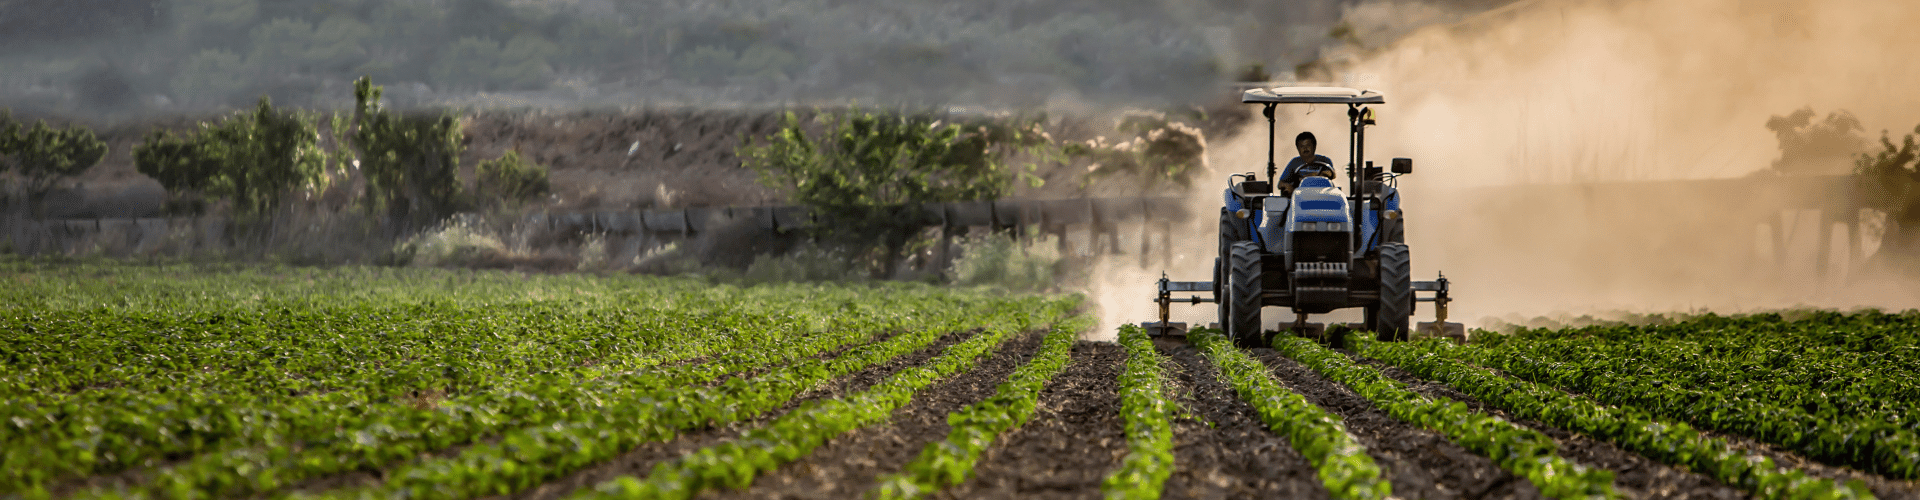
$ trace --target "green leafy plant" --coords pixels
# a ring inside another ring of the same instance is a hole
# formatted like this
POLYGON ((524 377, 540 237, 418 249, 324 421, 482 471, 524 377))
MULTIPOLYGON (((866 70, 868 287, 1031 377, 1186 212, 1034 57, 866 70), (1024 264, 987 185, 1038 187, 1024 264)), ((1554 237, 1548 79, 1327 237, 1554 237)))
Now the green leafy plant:
POLYGON ((1814 459, 1900 478, 1920 478, 1920 419, 1914 403, 1920 396, 1920 348, 1920 336, 1912 333, 1918 322, 1911 317, 1871 312, 1850 315, 1816 311, 1797 321, 1786 321, 1778 314, 1727 317, 1712 315, 1661 325, 1636 326, 1614 325, 1558 330, 1532 329, 1509 335, 1486 334, 1472 347, 1446 351, 1453 357, 1506 372, 1518 378, 1576 392, 1604 403, 1639 408, 1651 414, 1713 430, 1735 433, 1791 449, 1814 459))
POLYGON ((350 268, 314 276, 310 270, 220 270, 116 267, 51 270, 8 268, 35 281, 0 293, 0 423, 0 491, 37 492, 54 481, 111 473, 172 456, 128 486, 81 489, 71 497, 268 495, 306 479, 375 467, 407 471, 375 489, 323 492, 341 496, 424 488, 470 496, 561 474, 626 450, 633 443, 714 422, 730 422, 764 413, 816 384, 924 347, 943 335, 980 326, 1028 324, 1062 314, 1078 302, 1037 297, 1004 297, 906 284, 843 286, 788 284, 741 289, 693 280, 637 276, 539 277, 426 269, 350 268), (420 454, 491 438, 508 446, 473 445, 456 455, 429 459, 420 454), (88 276, 77 285, 56 275, 68 271, 88 276), (735 372, 753 375, 716 385, 712 382, 735 372), (849 352, 825 360, 814 356, 849 347, 849 352))
POLYGON ((1120 328, 1119 341, 1129 355, 1121 377, 1120 399, 1128 443, 1128 453, 1122 460, 1121 466, 1109 474, 1102 483, 1102 491, 1108 499, 1158 499, 1161 495, 1165 482, 1175 469, 1175 461, 1172 452, 1172 423, 1174 404, 1167 399, 1160 364, 1162 359, 1144 330, 1137 325, 1129 324, 1120 328))
POLYGON ((1387 376, 1376 369, 1354 363, 1344 355, 1302 338, 1275 336, 1273 348, 1325 377, 1347 386, 1394 417, 1440 433, 1456 444, 1487 457, 1504 469, 1529 480, 1546 496, 1554 498, 1617 498, 1621 496, 1612 488, 1613 475, 1611 471, 1592 469, 1567 461, 1557 454, 1555 441, 1547 435, 1471 409, 1457 401, 1435 401, 1403 388, 1404 384, 1387 376))
POLYGON ((592 490, 584 490, 571 498, 689 498, 705 489, 746 487, 758 473, 798 459, 832 437, 860 427, 885 421, 895 409, 908 403, 914 394, 938 380, 971 368, 978 359, 1030 325, 1023 323, 997 324, 966 340, 951 346, 939 357, 897 373, 866 391, 842 398, 803 406, 765 426, 747 431, 736 440, 691 452, 671 462, 658 466, 644 479, 625 476, 601 483, 592 490))
POLYGON ((1456 347, 1442 340, 1432 339, 1415 344, 1377 342, 1356 336, 1350 340, 1360 354, 1385 362, 1421 377, 1436 380, 1520 416, 1613 442, 1621 447, 1673 465, 1682 466, 1743 489, 1761 498, 1873 498, 1858 480, 1845 484, 1809 477, 1802 471, 1776 467, 1771 459, 1746 455, 1721 438, 1710 437, 1681 422, 1657 418, 1639 408, 1607 405, 1531 382, 1517 381, 1459 360, 1472 348, 1456 347))
POLYGON ((1322 483, 1333 497, 1347 499, 1382 499, 1391 497, 1391 485, 1383 476, 1380 469, 1337 417, 1316 406, 1300 395, 1281 387, 1263 365, 1235 347, 1233 343, 1214 330, 1195 329, 1187 336, 1220 371, 1226 382, 1248 403, 1258 411, 1260 419, 1272 432, 1288 438, 1290 444, 1313 464, 1322 483))

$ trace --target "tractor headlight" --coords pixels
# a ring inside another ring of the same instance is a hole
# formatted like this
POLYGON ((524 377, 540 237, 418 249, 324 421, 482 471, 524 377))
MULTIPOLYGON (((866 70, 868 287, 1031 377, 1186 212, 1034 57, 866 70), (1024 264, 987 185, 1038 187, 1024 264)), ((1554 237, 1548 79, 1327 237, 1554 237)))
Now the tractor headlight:
POLYGON ((1401 211, 1395 210, 1390 209, 1383 212, 1383 216, 1387 219, 1391 220, 1398 219, 1402 216, 1401 211))
POLYGON ((1244 208, 1235 211, 1234 214, 1237 218, 1243 219, 1247 219, 1250 215, 1250 211, 1244 208))

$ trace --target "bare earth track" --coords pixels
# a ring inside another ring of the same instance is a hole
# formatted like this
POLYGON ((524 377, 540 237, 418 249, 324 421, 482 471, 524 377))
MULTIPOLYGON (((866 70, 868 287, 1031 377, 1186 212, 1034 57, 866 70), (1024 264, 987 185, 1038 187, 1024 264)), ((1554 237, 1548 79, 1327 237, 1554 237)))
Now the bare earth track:
POLYGON ((1347 387, 1324 379, 1310 369, 1270 349, 1261 348, 1250 351, 1252 355, 1266 365, 1283 386, 1304 396, 1311 402, 1338 416, 1380 467, 1391 482, 1394 495, 1404 498, 1442 499, 1463 498, 1499 499, 1530 499, 1543 498, 1531 482, 1500 468, 1489 458, 1474 454, 1436 433, 1396 419, 1347 387))
POLYGON ((916 394, 910 404, 896 411, 888 424, 857 430, 832 440, 807 457, 757 479, 751 487, 745 490, 708 492, 702 498, 751 498, 816 499, 857 498, 874 487, 879 476, 897 470, 898 466, 911 460, 929 443, 945 437, 950 430, 946 415, 991 396, 1000 382, 1004 380, 1039 349, 1044 332, 1032 331, 1011 339, 969 371, 916 394))
POLYGON ((1315 475, 1311 464, 1282 437, 1271 432, 1256 416, 1254 408, 1236 397, 1234 390, 1219 379, 1218 371, 1194 347, 1177 341, 1156 341, 1156 348, 1171 361, 1166 365, 1169 391, 1187 415, 1174 423, 1174 460, 1179 466, 1167 480, 1163 498, 1178 499, 1267 498, 1323 499, 1329 496, 1315 475))
POLYGON ((936 496, 942 498, 1098 498, 1103 477, 1118 466, 1127 446, 1118 410, 1118 376, 1127 356, 1124 350, 1114 343, 1080 341, 1074 345, 1068 365, 1041 391, 1033 419, 1019 429, 1001 436, 982 456, 971 479, 936 496))

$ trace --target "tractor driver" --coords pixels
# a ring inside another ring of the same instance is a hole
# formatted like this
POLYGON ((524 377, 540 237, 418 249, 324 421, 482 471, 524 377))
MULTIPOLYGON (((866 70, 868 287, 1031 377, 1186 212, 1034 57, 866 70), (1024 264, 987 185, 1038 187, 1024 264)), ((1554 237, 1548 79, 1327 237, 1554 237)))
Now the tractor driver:
POLYGON ((1331 179, 1335 176, 1331 159, 1323 155, 1315 154, 1317 143, 1315 136, 1310 132, 1303 132, 1296 136, 1295 145, 1299 155, 1289 161, 1285 168, 1281 172, 1278 184, 1296 188, 1302 178, 1306 175, 1317 175, 1331 179), (1321 165, 1315 166, 1315 162, 1321 165))

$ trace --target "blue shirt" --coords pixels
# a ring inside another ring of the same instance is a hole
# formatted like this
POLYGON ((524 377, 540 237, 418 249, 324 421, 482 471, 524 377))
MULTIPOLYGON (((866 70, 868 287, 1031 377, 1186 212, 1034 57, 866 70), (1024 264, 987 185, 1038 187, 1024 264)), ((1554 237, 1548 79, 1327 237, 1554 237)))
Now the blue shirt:
MULTIPOLYGON (((1284 169, 1281 170, 1277 183, 1290 185, 1297 182, 1297 169, 1309 163, 1300 157, 1296 156, 1288 162, 1284 169)), ((1314 159, 1326 163, 1330 168, 1333 164, 1330 158, 1324 155, 1320 155, 1316 154, 1314 159)))

